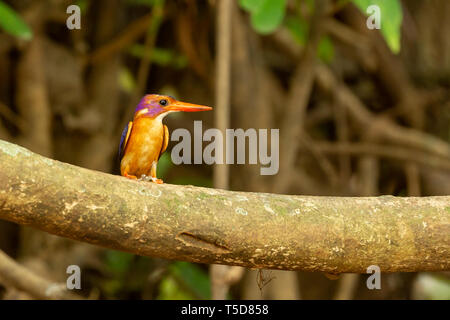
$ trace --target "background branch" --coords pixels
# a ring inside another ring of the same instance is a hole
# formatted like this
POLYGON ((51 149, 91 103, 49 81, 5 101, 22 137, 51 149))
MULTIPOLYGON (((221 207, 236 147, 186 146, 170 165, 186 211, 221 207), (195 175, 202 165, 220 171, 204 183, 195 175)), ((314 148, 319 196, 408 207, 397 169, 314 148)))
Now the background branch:
MULTIPOLYGON (((216 78, 215 87, 215 107, 216 109, 214 121, 217 128, 225 135, 226 129, 230 127, 230 93, 231 51, 231 25, 233 9, 233 0, 222 0, 217 3, 216 47, 217 51, 215 65, 216 78)), ((220 265, 211 265, 210 269, 212 298, 216 300, 225 300, 228 293, 231 282, 227 280, 230 269, 228 266, 220 265)), ((229 189, 229 183, 230 173, 229 166, 225 164, 216 164, 213 171, 214 187, 222 189, 229 189)))
POLYGON ((39 299, 81 299, 81 297, 68 291, 65 283, 57 283, 51 282, 35 274, 17 263, 3 252, 0 249, 0 283, 12 286, 19 290, 26 292, 39 299))

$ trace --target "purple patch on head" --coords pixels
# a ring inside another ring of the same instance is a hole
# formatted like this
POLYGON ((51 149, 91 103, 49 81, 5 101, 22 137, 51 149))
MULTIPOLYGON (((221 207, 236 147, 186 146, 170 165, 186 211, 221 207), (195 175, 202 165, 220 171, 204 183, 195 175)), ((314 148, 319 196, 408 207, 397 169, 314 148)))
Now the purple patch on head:
POLYGON ((149 99, 149 95, 145 95, 141 100, 137 106, 135 110, 135 114, 136 113, 145 108, 148 108, 148 112, 145 114, 152 117, 155 117, 160 114, 164 110, 160 104, 156 101, 153 99, 149 99))

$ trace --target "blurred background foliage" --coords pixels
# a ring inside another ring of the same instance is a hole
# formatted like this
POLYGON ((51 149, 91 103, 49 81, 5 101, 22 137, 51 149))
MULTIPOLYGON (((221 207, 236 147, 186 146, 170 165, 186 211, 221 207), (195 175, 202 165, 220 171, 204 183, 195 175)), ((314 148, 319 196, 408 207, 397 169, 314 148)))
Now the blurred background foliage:
MULTIPOLYGON (((426 137, 432 136, 447 144, 450 139, 450 21, 450 6, 448 0, 328 0, 319 22, 323 30, 319 33, 314 30, 314 13, 319 10, 314 0, 238 0, 233 10, 231 118, 234 127, 282 127, 298 91, 304 99, 303 131, 307 132, 297 147, 302 153, 286 172, 298 180, 294 183, 275 183, 273 177, 259 177, 253 166, 236 166, 230 175, 232 189, 241 190, 323 195, 428 195, 449 194, 450 186, 449 159, 441 154, 439 165, 426 160, 434 157, 433 150, 424 148, 431 156, 422 161, 424 151, 406 145, 392 158, 392 150, 408 138, 391 138, 367 130, 370 123, 380 119, 391 119, 386 132, 397 126, 407 127, 420 133, 419 137, 431 143, 426 137), (369 5, 379 5, 381 17, 381 31, 368 31, 365 24, 369 5), (322 74, 307 78, 317 57, 334 75, 322 74), (357 99, 356 115, 341 105, 354 103, 357 99), (349 93, 341 99, 330 84, 349 93), (314 49, 314 56, 302 55, 310 46, 314 49), (353 121, 362 115, 369 118, 368 122, 353 121)), ((62 0, 28 1, 0 1, 0 111, 0 138, 21 144, 35 151, 60 160, 106 172, 118 173, 115 153, 122 126, 131 118, 136 103, 143 94, 152 92, 172 95, 186 101, 214 105, 214 68, 217 1, 159 0, 66 1, 62 0), (79 5, 82 14, 80 31, 66 29, 66 8, 72 4, 79 5)), ((37 273, 54 280, 64 281, 67 264, 79 264, 83 271, 83 295, 93 299, 211 299, 211 285, 208 266, 143 257, 72 242, 0 221, 0 248, 37 273)), ((320 275, 297 272, 258 273, 248 271, 232 284, 228 298, 285 298, 324 299, 329 298, 450 299, 450 279, 448 274, 403 274, 383 275, 382 291, 370 291, 365 288, 365 276, 354 276, 332 281, 320 275)), ((168 183, 213 187, 212 169, 205 165, 172 165, 169 148, 159 161, 158 174, 168 183)), ((194 119, 201 119, 210 127, 214 126, 212 114, 191 115, 175 114, 167 118, 169 129, 185 127, 192 131, 194 119)), ((0 295, 4 298, 29 298, 26 294, 0 284, 0 295)))
POLYGON ((30 40, 32 36, 32 32, 30 29, 20 16, 8 5, 6 3, 0 2, 0 25, 3 30, 8 33, 19 38, 26 40, 30 40))

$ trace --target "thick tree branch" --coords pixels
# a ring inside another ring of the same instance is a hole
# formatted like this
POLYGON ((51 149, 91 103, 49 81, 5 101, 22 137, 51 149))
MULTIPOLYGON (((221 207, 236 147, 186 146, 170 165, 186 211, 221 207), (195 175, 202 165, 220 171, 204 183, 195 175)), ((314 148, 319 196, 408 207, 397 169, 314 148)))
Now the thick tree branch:
POLYGON ((321 271, 330 273, 365 272, 368 265, 377 265, 385 272, 450 270, 450 197, 399 198, 390 196, 353 198, 349 197, 312 197, 226 191, 188 186, 162 185, 133 181, 120 177, 81 168, 42 157, 23 148, 0 140, 0 218, 34 227, 59 236, 143 255, 196 262, 237 265, 254 268, 268 268, 292 270, 321 271))

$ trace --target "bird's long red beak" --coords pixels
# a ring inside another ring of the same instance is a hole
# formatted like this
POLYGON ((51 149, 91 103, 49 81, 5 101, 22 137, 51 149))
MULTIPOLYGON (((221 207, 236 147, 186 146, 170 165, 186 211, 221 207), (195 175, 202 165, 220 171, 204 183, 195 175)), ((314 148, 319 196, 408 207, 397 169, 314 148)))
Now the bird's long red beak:
POLYGON ((212 107, 200 105, 199 105, 178 101, 164 108, 167 110, 170 111, 177 111, 190 112, 207 111, 212 110, 212 107))

